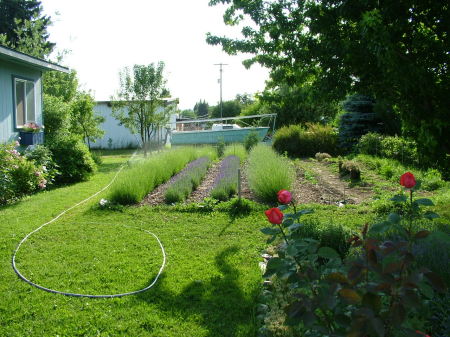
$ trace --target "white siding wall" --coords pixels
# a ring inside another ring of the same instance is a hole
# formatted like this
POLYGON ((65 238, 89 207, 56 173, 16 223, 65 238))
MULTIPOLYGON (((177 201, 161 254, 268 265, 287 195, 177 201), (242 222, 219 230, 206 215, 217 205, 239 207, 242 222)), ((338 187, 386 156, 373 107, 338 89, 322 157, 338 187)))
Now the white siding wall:
POLYGON ((15 77, 33 80, 35 84, 35 100, 36 122, 44 125, 42 115, 42 90, 41 71, 28 67, 0 60, 0 142, 10 142, 18 138, 18 131, 15 129, 13 113, 14 114, 13 79, 15 77))
POLYGON ((105 118, 105 122, 100 125, 100 128, 104 130, 105 132, 104 136, 96 141, 95 143, 91 143, 91 148, 103 148, 107 149, 110 148, 110 142, 113 149, 131 147, 140 147, 139 135, 131 133, 129 129, 122 125, 119 125, 119 121, 115 119, 112 115, 112 109, 108 102, 97 102, 94 108, 94 112, 99 115, 103 116, 105 118))

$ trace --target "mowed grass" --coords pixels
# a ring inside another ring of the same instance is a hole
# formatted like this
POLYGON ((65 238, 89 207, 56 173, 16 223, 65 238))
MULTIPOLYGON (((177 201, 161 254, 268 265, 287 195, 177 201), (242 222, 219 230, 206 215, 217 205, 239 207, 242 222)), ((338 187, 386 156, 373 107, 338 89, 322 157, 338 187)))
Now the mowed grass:
POLYGON ((11 266, 12 252, 20 240, 29 232, 67 208, 98 191, 110 181, 121 164, 128 160, 130 153, 117 156, 104 156, 104 164, 90 181, 37 194, 11 206, 0 208, 0 336, 250 336, 255 335, 255 299, 260 290, 261 276, 258 266, 259 256, 265 245, 264 236, 258 230, 265 221, 263 214, 258 212, 246 217, 233 220, 224 212, 208 214, 179 212, 168 206, 155 208, 145 207, 130 207, 119 211, 101 210, 95 205, 108 191, 103 192, 85 204, 73 210, 31 237, 22 246, 17 256, 17 265, 23 274, 43 286, 70 292, 109 294, 137 290, 146 286, 152 282, 162 262, 162 253, 155 239, 141 230, 149 230, 158 236, 166 249, 167 265, 160 279, 153 288, 141 294, 112 299, 96 299, 69 297, 48 293, 30 286, 18 278, 11 266))

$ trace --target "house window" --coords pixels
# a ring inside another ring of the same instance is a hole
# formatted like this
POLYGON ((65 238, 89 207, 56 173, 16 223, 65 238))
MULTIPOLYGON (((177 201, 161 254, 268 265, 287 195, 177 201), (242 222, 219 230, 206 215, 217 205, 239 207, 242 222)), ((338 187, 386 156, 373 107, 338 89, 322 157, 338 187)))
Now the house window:
POLYGON ((15 91, 15 101, 16 123, 16 127, 21 128, 26 122, 35 122, 35 93, 34 82, 27 80, 19 79, 14 79, 15 91))

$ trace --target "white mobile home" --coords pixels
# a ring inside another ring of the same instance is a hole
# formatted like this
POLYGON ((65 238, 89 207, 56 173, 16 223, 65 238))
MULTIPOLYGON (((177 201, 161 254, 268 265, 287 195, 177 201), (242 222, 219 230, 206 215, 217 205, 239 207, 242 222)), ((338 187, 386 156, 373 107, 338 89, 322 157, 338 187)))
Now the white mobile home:
MULTIPOLYGON (((94 110, 96 114, 104 117, 105 121, 99 127, 105 131, 104 137, 98 139, 93 143, 91 144, 91 148, 111 149, 130 148, 137 148, 142 146, 139 134, 134 134, 112 115, 112 106, 111 101, 97 101, 94 110)), ((172 123, 174 128, 176 116, 171 114, 167 127, 159 128, 152 136, 151 141, 155 142, 164 143, 167 137, 168 127, 170 130, 172 123)), ((166 105, 171 105, 175 108, 178 102, 179 101, 176 99, 167 100, 166 105)))

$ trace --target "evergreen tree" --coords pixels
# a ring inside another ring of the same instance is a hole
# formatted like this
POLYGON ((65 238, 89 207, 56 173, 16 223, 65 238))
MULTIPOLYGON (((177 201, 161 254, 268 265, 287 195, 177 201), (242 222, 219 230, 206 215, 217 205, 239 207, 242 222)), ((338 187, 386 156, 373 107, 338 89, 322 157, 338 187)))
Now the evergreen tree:
POLYGON ((49 55, 54 48, 55 44, 48 41, 49 35, 46 28, 51 24, 51 18, 42 14, 42 10, 41 2, 34 0, 0 0, 0 44, 36 57, 43 58, 49 55))

